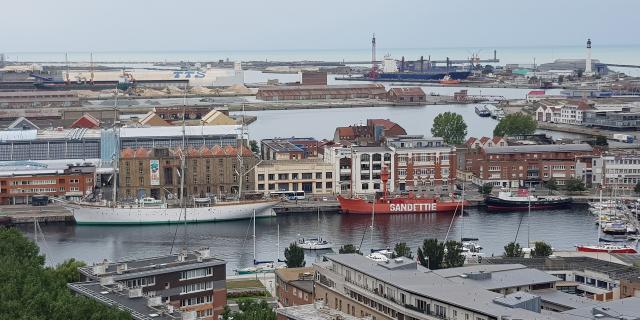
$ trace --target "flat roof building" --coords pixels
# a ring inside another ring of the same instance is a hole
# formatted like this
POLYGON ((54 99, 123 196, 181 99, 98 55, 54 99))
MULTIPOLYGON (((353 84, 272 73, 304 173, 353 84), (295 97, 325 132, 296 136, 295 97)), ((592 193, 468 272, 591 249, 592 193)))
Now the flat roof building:
POLYGON ((386 90, 383 84, 354 84, 349 85, 313 85, 291 86, 283 86, 263 87, 259 88, 256 98, 261 100, 270 101, 295 100, 317 100, 340 99, 350 99, 361 98, 376 99, 386 95, 386 90))
POLYGON ((144 259, 115 262, 107 261, 78 269, 85 281, 67 284, 69 288, 76 293, 131 313, 133 318, 137 320, 164 319, 203 319, 210 320, 217 319, 226 304, 226 262, 211 256, 208 248, 193 251, 144 259))

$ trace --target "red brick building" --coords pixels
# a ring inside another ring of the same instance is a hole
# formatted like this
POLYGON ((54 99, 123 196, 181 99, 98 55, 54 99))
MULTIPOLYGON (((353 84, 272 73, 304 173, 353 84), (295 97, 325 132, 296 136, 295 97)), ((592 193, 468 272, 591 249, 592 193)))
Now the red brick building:
POLYGON ((592 147, 586 144, 567 144, 565 145, 524 145, 500 147, 470 148, 466 151, 465 156, 464 170, 473 173, 473 182, 479 185, 487 183, 500 187, 536 186, 552 178, 560 185, 564 185, 568 179, 581 178, 580 174, 583 170, 577 171, 575 166, 584 167, 590 171, 591 165, 590 157, 595 153, 592 147))
POLYGON ((92 129, 99 128, 100 126, 100 120, 88 113, 85 113, 79 118, 71 124, 70 128, 83 128, 92 129))
POLYGON ((312 267, 306 268, 289 268, 279 269, 275 271, 276 295, 279 303, 286 307, 300 305, 309 304, 314 302, 314 272, 312 267))
POLYGON ((422 103, 426 101, 426 95, 423 90, 419 87, 400 87, 398 88, 391 88, 388 92, 387 98, 389 101, 401 103, 422 103))
POLYGON ((25 204, 31 203, 32 196, 37 195, 46 195, 52 197, 61 197, 69 199, 79 199, 94 192, 96 170, 92 165, 72 166, 71 165, 58 168, 43 167, 34 169, 32 165, 27 166, 27 163, 22 163, 13 167, 6 167, 0 174, 0 205, 25 204))
POLYGON ((301 81, 301 85, 327 85, 327 72, 319 71, 304 71, 302 72, 301 81))
POLYGON ((398 124, 388 119, 368 119, 366 125, 354 125, 347 127, 337 127, 334 134, 334 142, 339 143, 352 143, 354 142, 364 146, 369 145, 380 145, 383 139, 407 134, 406 130, 398 124))
POLYGON ((392 138, 387 140, 387 144, 394 152, 396 166, 393 171, 394 185, 398 191, 407 191, 425 193, 433 193, 438 194, 452 192, 456 176, 456 148, 445 144, 442 138, 425 138, 421 135, 405 135, 392 138))

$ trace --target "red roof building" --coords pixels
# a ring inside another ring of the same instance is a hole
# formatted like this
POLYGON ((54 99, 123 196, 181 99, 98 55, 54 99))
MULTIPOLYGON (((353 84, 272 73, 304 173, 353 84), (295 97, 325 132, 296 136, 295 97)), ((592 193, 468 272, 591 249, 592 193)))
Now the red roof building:
POLYGON ((389 101, 403 103, 422 103, 426 101, 426 95, 423 90, 419 87, 402 87, 400 88, 392 88, 387 92, 387 98, 389 101))
POLYGON ((100 126, 100 120, 99 120, 90 114, 86 113, 79 118, 71 124, 70 128, 83 128, 92 129, 99 128, 100 126))

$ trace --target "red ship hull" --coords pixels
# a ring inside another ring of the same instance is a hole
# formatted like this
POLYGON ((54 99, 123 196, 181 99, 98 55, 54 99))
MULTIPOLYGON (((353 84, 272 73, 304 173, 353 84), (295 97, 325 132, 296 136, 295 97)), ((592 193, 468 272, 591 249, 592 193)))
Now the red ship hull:
MULTIPOLYGON (((396 214, 417 213, 454 212, 461 209, 462 201, 439 201, 434 199, 424 198, 393 198, 389 199, 379 199, 375 204, 375 214, 396 214)), ((374 211, 373 204, 363 199, 351 199, 338 196, 338 199, 342 213, 349 214, 365 214, 370 215, 374 211)), ((468 201, 464 201, 464 205, 469 205, 468 201)))
POLYGON ((578 246, 576 251, 583 252, 589 252, 610 253, 617 253, 634 254, 638 251, 632 248, 625 247, 627 248, 608 249, 590 246, 578 246))

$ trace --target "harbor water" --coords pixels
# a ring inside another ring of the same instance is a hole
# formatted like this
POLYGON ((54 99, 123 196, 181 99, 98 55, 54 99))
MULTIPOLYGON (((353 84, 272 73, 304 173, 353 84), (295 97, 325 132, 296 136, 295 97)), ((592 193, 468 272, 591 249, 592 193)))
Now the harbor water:
MULTIPOLYGON (((594 216, 589 213, 585 207, 576 207, 569 210, 524 212, 502 213, 487 213, 480 209, 472 208, 466 211, 463 218, 449 214, 408 214, 375 216, 372 243, 370 230, 371 215, 345 215, 334 213, 322 213, 319 231, 315 214, 297 214, 258 219, 256 225, 256 256, 258 260, 274 260, 279 256, 282 260, 285 246, 301 237, 314 237, 318 235, 332 242, 336 251, 342 244, 362 245, 363 251, 367 252, 372 248, 392 247, 397 242, 407 242, 414 252, 426 237, 444 240, 450 228, 448 239, 459 239, 463 237, 477 237, 487 256, 502 254, 504 245, 516 239, 516 232, 520 226, 517 241, 525 246, 528 241, 544 240, 557 250, 575 250, 575 244, 591 244, 597 241, 597 230, 594 216), (278 250, 278 225, 280 232, 280 250, 278 250)), ((106 226, 91 226, 64 224, 40 224, 42 233, 38 233, 38 243, 49 264, 55 264, 69 258, 75 258, 91 263, 108 259, 113 260, 168 254, 172 248, 174 253, 184 247, 184 225, 106 226)), ((215 255, 226 260, 228 272, 251 265, 253 258, 253 248, 251 220, 186 225, 188 248, 210 247, 215 255)), ((313 263, 323 252, 308 252, 306 259, 307 263, 313 263)), ((21 225, 20 227, 28 237, 33 238, 33 225, 21 225)))

